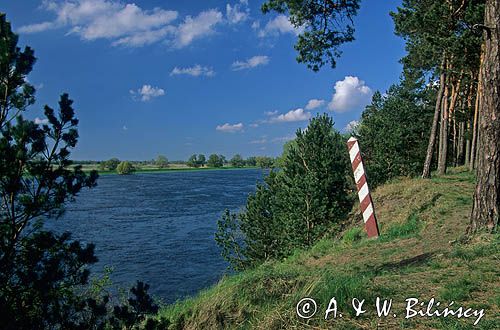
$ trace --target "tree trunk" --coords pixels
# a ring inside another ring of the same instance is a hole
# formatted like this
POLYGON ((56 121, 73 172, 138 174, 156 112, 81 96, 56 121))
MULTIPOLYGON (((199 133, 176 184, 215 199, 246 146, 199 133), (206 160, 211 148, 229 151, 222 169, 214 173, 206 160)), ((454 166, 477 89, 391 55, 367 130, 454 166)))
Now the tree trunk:
POLYGON ((457 152, 456 154, 457 146, 457 129, 456 120, 454 116, 453 115, 452 120, 453 133, 452 136, 453 136, 452 141, 452 152, 453 166, 456 166, 457 161, 456 163, 457 152))
POLYGON ((462 165, 463 154, 464 150, 464 142, 465 126, 465 122, 460 122, 459 125, 459 130, 458 143, 457 150, 456 165, 458 166, 462 165))
POLYGON ((469 167, 472 172, 476 167, 476 158, 477 160, 476 154, 477 152, 476 147, 478 139, 478 121, 480 102, 482 91, 482 78, 481 67, 483 66, 484 50, 484 44, 481 48, 480 66, 480 70, 478 74, 478 82, 476 95, 473 125, 472 143, 471 150, 471 157, 469 167))
MULTIPOLYGON (((471 135, 472 128, 471 124, 470 113, 467 117, 466 132, 466 136, 465 155, 465 167, 469 168, 471 153, 471 135)), ((467 100, 467 107, 469 110, 472 109, 472 102, 473 88, 474 84, 471 84, 470 87, 467 100)), ((474 77, 473 73, 471 76, 474 77)))
POLYGON ((485 8, 485 28, 484 35, 485 43, 483 64, 480 69, 482 74, 483 91, 481 97, 480 119, 479 126, 480 134, 478 144, 479 153, 477 168, 477 182, 474 194, 470 225, 467 229, 468 235, 483 229, 493 230, 498 226, 500 215, 500 47, 499 43, 500 33, 500 0, 487 0, 485 8))
MULTIPOLYGON (((465 144, 465 160, 464 164, 468 169, 470 162, 471 146, 471 142, 469 138, 467 138, 465 144)), ((471 128, 471 124, 470 120, 468 120, 467 125, 467 130, 465 131, 470 132, 471 128)), ((468 136, 469 133, 467 133, 468 136)))
POLYGON ((433 121, 431 129, 429 141, 425 159, 423 173, 421 178, 430 178, 430 169, 436 138, 437 128, 440 112, 443 95, 445 81, 446 79, 445 69, 444 71, 446 61, 444 57, 441 66, 440 85, 437 96, 433 121))
POLYGON ((441 114, 440 139, 438 161, 438 166, 437 170, 439 175, 445 175, 446 171, 448 139, 448 122, 449 118, 448 114, 448 101, 449 87, 447 82, 445 86, 442 105, 441 114))

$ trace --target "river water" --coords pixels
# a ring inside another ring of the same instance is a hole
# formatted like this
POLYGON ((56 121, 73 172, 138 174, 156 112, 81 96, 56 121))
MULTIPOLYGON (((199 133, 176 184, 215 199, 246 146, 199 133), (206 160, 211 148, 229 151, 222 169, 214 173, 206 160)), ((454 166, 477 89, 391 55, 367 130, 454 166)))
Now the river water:
POLYGON ((264 171, 257 169, 245 169, 241 170, 187 171, 121 176, 115 175, 101 176, 98 180, 98 186, 90 190, 82 191, 75 201, 67 205, 65 214, 61 218, 48 221, 47 227, 71 232, 74 238, 96 245, 96 252, 99 262, 91 267, 93 274, 101 274, 105 266, 113 267, 111 278, 114 285, 127 288, 139 280, 149 283, 151 287, 150 292, 164 301, 169 302, 194 294, 198 291, 217 282, 227 269, 227 265, 221 257, 220 252, 214 240, 217 220, 224 209, 238 210, 244 206, 248 194, 255 191, 256 183, 262 181, 264 171))

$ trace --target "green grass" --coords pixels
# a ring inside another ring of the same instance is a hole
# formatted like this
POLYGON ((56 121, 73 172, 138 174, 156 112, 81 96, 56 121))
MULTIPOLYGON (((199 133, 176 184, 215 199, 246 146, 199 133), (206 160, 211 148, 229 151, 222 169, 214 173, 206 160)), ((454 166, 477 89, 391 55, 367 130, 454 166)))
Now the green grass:
POLYGON ((380 187, 372 194, 381 230, 381 236, 379 240, 367 239, 357 212, 359 205, 355 205, 352 214, 352 225, 340 235, 341 239, 325 238, 308 250, 298 251, 284 260, 268 262, 253 269, 225 277, 217 284, 188 299, 162 307, 156 317, 165 320, 165 328, 174 329, 371 329, 379 328, 424 329, 471 329, 472 320, 417 318, 405 321, 404 317, 378 319, 371 308, 364 317, 354 317, 349 304, 352 298, 364 299, 373 305, 375 297, 393 298, 394 302, 393 310, 402 315, 406 297, 428 299, 435 297, 446 303, 453 300, 462 306, 480 306, 486 310, 486 315, 474 329, 489 329, 500 328, 499 314, 500 310, 499 259, 499 235, 486 235, 478 237, 472 243, 465 245, 458 243, 465 230, 464 222, 469 215, 473 188, 472 175, 462 170, 454 170, 449 175, 431 180, 402 179, 380 187), (298 319, 295 310, 296 304, 305 296, 317 300, 319 313, 309 320, 298 319), (336 298, 344 317, 324 321, 324 312, 332 296, 336 298))
POLYGON ((381 237, 381 241, 390 241, 396 239, 408 238, 412 237, 416 237, 422 228, 423 227, 422 220, 421 222, 417 213, 412 213, 406 220, 404 223, 397 223, 390 225, 381 237))
POLYGON ((344 243, 352 245, 356 242, 360 241, 362 238, 366 236, 364 233, 363 229, 359 227, 354 227, 345 232, 345 233, 342 238, 342 240, 344 243))
POLYGON ((472 292, 478 289, 478 285, 473 279, 466 277, 461 278, 447 283, 446 284, 440 293, 440 298, 446 301, 463 301, 471 298, 472 292))

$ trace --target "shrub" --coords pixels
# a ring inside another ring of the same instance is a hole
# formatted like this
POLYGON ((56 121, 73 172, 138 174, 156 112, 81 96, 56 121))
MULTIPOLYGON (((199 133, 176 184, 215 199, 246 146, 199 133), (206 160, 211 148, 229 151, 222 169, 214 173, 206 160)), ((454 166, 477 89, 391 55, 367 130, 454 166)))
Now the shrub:
POLYGON ((126 175, 130 174, 135 171, 134 167, 133 166, 130 162, 126 161, 122 161, 117 167, 116 169, 118 174, 122 175, 126 175))

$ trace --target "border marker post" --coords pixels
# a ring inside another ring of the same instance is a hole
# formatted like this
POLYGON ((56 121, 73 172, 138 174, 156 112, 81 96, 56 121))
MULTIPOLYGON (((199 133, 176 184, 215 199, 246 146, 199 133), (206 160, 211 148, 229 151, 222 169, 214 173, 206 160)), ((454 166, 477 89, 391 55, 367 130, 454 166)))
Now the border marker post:
POLYGON ((361 156, 358 139, 351 137, 347 143, 355 181, 357 188, 361 211, 363 215, 363 219, 365 224, 365 229, 369 238, 379 236, 379 232, 378 225, 372 200, 367 181, 365 170, 361 156))

